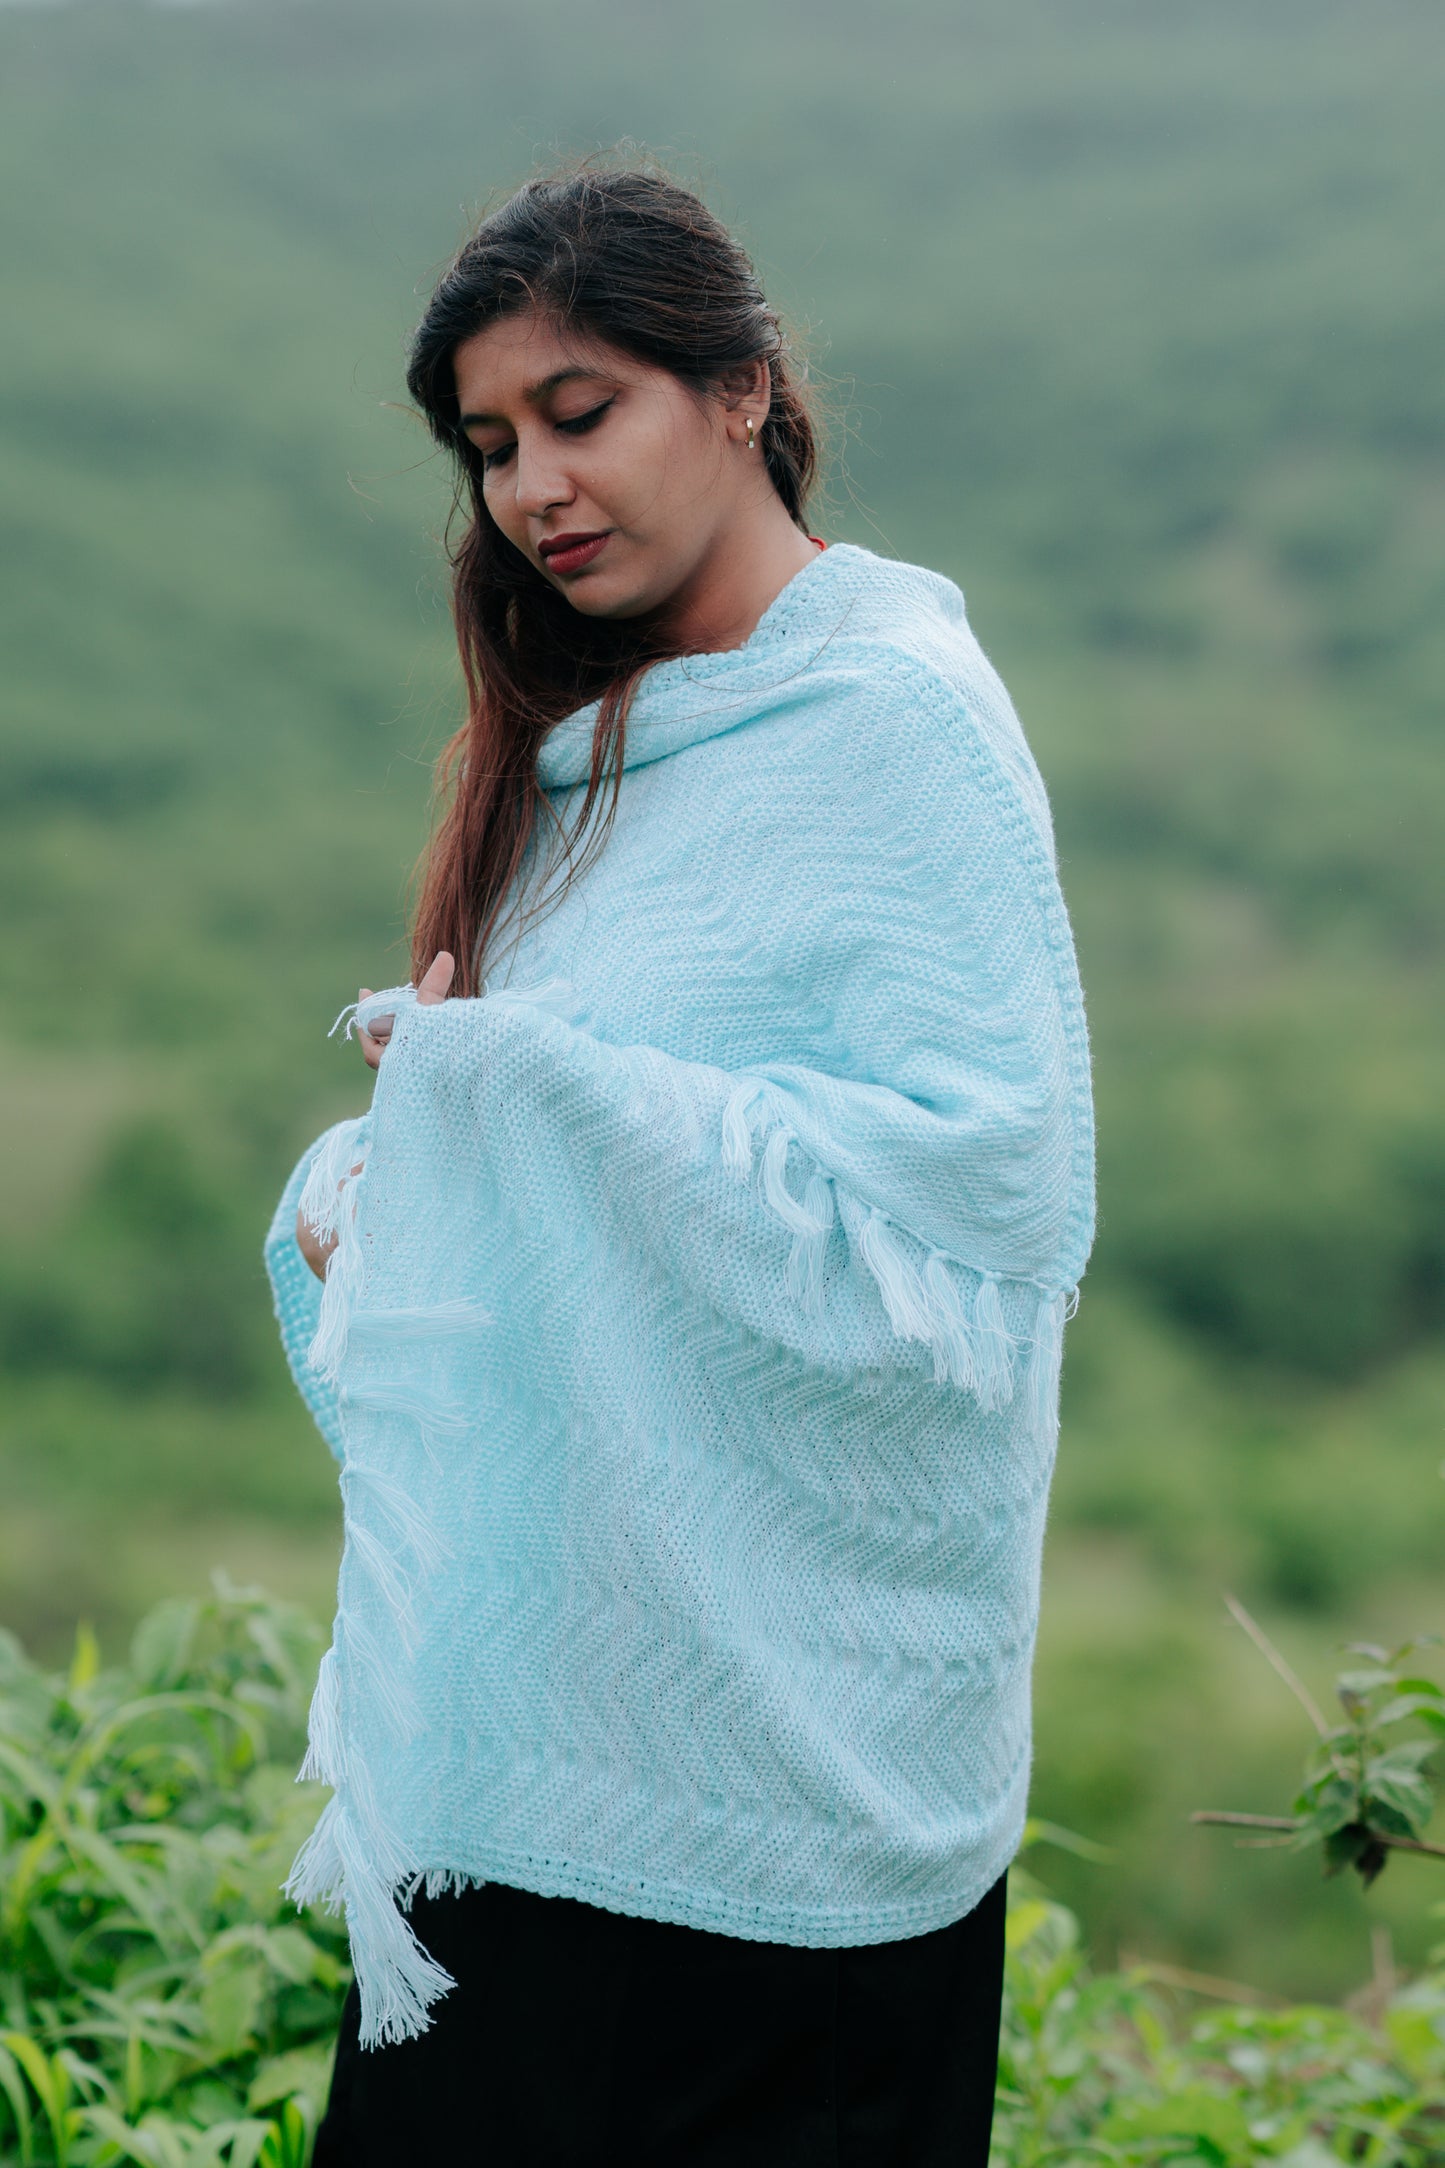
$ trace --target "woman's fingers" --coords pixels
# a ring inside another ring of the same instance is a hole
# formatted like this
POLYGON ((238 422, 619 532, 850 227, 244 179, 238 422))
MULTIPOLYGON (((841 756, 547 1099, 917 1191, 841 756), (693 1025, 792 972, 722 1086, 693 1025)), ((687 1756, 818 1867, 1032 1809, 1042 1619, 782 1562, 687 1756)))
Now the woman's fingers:
POLYGON ((298 1211, 296 1227, 296 1240, 305 1261, 315 1275, 320 1279, 325 1280, 327 1263, 331 1254, 338 1244, 335 1235, 323 1241, 306 1222, 303 1215, 298 1211))
POLYGON ((417 998, 419 1005, 433 1005, 441 1002, 447 997, 455 972, 455 960, 450 952, 440 951, 436 956, 418 985, 417 998))
MULTIPOLYGON (((364 1060, 373 1071, 378 1067, 381 1055, 390 1036, 394 1019, 390 1015, 373 1019, 371 1029, 358 1025, 357 1030, 364 1060)), ((359 991, 359 1000, 363 1001, 369 997, 371 990, 363 987, 359 991)))
MULTIPOLYGON (((438 953, 417 987, 418 1005, 436 1005, 446 999, 455 973, 455 959, 448 951, 438 953)), ((387 1014, 372 1019, 369 1027, 357 1026, 357 1032, 366 1064, 375 1071, 392 1034, 395 1016, 387 1014)), ((361 988, 358 999, 363 1002, 369 997, 371 989, 361 988)))

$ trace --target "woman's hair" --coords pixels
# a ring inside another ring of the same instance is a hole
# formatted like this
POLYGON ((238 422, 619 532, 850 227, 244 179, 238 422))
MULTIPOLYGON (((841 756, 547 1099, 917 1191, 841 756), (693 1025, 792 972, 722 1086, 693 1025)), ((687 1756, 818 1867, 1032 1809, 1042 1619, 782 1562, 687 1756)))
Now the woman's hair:
POLYGON ((439 282, 412 341, 407 386, 436 439, 456 462, 456 495, 449 539, 454 615, 467 696, 467 719, 443 752, 436 775, 441 813, 423 861, 411 943, 414 977, 444 948, 456 955, 458 994, 479 991, 482 955, 493 938, 541 823, 551 821, 563 875, 552 900, 601 846, 620 786, 626 711, 638 679, 649 663, 681 651, 636 622, 592 619, 574 609, 496 527, 483 501, 483 459, 460 429, 453 354, 461 342, 510 314, 531 310, 666 370, 703 398, 732 368, 764 358, 771 372, 771 405, 758 439, 777 493, 800 527, 816 466, 815 436, 779 323, 744 252, 700 200, 665 175, 585 167, 529 181, 476 229, 439 282), (599 699, 589 781, 578 816, 564 829, 556 820, 536 773, 544 735, 563 715, 599 699))

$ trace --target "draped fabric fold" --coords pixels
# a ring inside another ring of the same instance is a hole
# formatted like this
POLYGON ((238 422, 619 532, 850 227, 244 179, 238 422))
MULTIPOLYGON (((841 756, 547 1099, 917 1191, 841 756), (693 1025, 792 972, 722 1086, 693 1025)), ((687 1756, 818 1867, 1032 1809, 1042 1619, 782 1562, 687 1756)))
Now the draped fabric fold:
MULTIPOLYGON (((1092 1238, 1092 1135, 1084 1019, 1043 791, 1007 699, 946 580, 837 545, 793 579, 742 649, 655 667, 637 696, 614 827, 585 877, 516 936, 481 998, 421 1008, 403 987, 360 1005, 398 1017, 367 1116, 324 1137, 291 1179, 267 1245, 284 1337, 300 1386, 340 1460, 347 1533, 334 1644, 318 1690, 309 1767, 337 1791, 291 1886, 346 1904, 369 2042, 414 2033, 445 1981, 404 1920, 408 1890, 484 1878, 739 1935, 820 1946, 891 1940, 960 1918, 995 1881, 1019 1841, 1029 1776, 1028 1688, 1064 1326, 1092 1238), (305 1213, 339 1237, 323 1295, 298 1267, 293 1220, 305 1213)), ((585 709, 548 738, 541 773, 563 811, 585 778, 594 712, 585 709)))

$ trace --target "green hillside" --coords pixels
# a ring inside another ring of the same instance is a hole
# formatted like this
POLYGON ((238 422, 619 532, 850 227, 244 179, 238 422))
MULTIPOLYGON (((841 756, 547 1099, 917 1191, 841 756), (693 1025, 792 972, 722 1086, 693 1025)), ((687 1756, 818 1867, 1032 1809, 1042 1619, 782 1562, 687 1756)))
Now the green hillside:
POLYGON ((1320 1683, 1343 1637, 1440 1628, 1445 1324, 1445 853, 1438 715, 1445 651, 1445 292, 1438 273, 1445 57, 1435 6, 1106 0, 790 0, 725 12, 577 0, 241 0, 195 8, 99 1, 0 8, 0 140, 4 141, 3 718, 0 722, 0 1072, 12 1149, 0 1267, 0 1618, 52 1653, 86 1612, 109 1645, 155 1596, 201 1588, 213 1563, 326 1610, 339 1535, 332 1469, 281 1375, 256 1253, 273 1198, 300 1145, 364 1096, 358 1058, 324 1037, 341 1002, 399 967, 405 881, 424 832, 428 764, 456 712, 439 548, 447 479, 400 401, 404 333, 475 209, 546 156, 635 139, 667 157, 739 226, 813 356, 836 447, 824 532, 933 564, 959 580, 1045 767, 1090 1005, 1101 1116, 1101 1238, 1071 1345, 1040 1661, 1036 1810, 1115 1848, 1116 1864, 1048 1868, 1096 1939, 1295 1993, 1332 1993, 1366 1970, 1366 1914, 1391 1918, 1406 1960, 1426 1946, 1427 1866, 1398 1864, 1371 1901, 1184 1824, 1192 1805, 1279 1807, 1297 1761, 1296 1711, 1221 1609, 1233 1588, 1320 1683))

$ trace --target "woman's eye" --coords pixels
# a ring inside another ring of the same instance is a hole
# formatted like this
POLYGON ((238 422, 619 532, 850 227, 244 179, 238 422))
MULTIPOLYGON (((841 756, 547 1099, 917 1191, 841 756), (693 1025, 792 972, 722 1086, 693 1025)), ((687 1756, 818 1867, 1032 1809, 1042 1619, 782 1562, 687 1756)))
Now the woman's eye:
POLYGON ((585 434, 597 424, 613 403, 613 399, 609 398, 581 415, 566 421, 559 422, 556 426, 561 430, 571 434, 585 434))
MULTIPOLYGON (((581 415, 554 424, 559 431, 573 435, 587 434, 596 425, 614 402, 613 398, 609 398, 581 415)), ((491 473, 507 463, 515 449, 515 442, 509 442, 481 452, 484 473, 491 473)))

